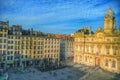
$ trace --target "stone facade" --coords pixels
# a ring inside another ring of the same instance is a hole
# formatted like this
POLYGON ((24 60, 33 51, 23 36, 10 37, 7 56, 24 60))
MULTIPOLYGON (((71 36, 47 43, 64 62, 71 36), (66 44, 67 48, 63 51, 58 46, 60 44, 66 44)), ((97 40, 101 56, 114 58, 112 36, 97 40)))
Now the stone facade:
POLYGON ((109 71, 114 72, 120 73, 120 28, 117 32, 116 26, 116 22, 113 10, 110 7, 107 12, 104 19, 104 29, 103 29, 99 27, 95 33, 94 34, 91 28, 92 27, 84 27, 76 32, 73 36, 74 36, 74 47, 75 45, 74 52, 74 63, 83 64, 90 66, 98 66, 104 69, 109 71))

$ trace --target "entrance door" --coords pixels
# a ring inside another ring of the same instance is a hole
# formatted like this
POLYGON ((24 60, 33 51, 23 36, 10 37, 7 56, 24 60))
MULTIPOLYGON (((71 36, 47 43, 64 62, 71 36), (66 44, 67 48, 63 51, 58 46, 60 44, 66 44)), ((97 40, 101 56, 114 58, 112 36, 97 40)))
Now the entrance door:
POLYGON ((95 60, 95 64, 96 66, 100 66, 100 58, 96 57, 95 60))

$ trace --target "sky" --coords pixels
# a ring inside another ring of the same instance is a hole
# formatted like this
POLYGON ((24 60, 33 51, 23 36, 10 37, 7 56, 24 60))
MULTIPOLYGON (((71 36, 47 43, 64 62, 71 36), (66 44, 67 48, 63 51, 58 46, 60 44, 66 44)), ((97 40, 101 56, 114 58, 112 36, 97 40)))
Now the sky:
POLYGON ((117 30, 120 25, 120 0, 0 0, 0 21, 4 21, 9 20, 10 27, 12 25, 22 25, 24 29, 26 29, 33 28, 34 30, 41 31, 47 33, 53 33, 70 34, 75 32, 79 29, 86 26, 86 27, 91 26, 92 29, 95 33, 98 27, 104 27, 104 17, 108 9, 111 8, 114 10, 116 19, 117 28, 117 30))

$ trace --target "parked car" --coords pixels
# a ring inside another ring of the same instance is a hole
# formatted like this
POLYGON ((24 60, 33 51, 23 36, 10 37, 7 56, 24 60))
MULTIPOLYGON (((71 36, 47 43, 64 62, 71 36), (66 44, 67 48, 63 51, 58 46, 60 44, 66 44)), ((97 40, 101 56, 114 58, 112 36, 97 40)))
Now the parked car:
POLYGON ((6 72, 2 69, 0 69, 0 80, 8 80, 8 73, 6 72))

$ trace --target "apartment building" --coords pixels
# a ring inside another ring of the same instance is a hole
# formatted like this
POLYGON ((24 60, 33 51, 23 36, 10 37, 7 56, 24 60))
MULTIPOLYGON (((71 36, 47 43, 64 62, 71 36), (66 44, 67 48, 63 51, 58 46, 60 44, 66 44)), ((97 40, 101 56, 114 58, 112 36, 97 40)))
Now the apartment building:
POLYGON ((73 60, 74 52, 74 41, 73 37, 72 37, 68 35, 56 35, 60 40, 60 60, 61 62, 72 61, 73 60))
POLYGON ((6 65, 7 53, 7 42, 8 34, 8 30, 9 22, 8 21, 6 22, 1 21, 0 24, 0 65, 1 63, 0 67, 6 66, 5 63, 6 65))
POLYGON ((5 22, 1 21, 0 24, 0 67, 8 68, 11 67, 22 67, 33 66, 38 65, 36 66, 46 65, 57 64, 55 65, 59 66, 60 54, 60 40, 58 38, 54 37, 50 37, 46 35, 41 32, 35 31, 32 29, 26 30, 22 29, 22 26, 18 25, 14 25, 10 27, 8 22, 5 22))

